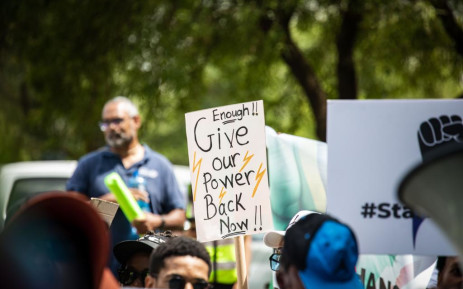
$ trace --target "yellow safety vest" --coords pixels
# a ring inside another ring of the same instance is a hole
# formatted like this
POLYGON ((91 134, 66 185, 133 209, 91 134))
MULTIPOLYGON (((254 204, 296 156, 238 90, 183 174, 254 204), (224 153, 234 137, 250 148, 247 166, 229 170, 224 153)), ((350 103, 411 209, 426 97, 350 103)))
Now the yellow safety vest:
POLYGON ((211 258, 212 268, 210 279, 210 283, 216 282, 222 284, 232 284, 236 283, 237 279, 236 262, 234 240, 232 239, 225 239, 216 241, 206 242, 204 244, 211 258), (215 242, 216 246, 213 246, 215 242), (214 266, 217 265, 217 268, 214 266))

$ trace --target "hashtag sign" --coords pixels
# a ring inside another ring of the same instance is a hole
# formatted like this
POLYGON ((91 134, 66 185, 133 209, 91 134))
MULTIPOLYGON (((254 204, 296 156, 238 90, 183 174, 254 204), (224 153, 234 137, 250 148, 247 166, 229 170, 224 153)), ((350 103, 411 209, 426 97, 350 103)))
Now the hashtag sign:
POLYGON ((376 208, 377 208, 374 203, 365 203, 362 207, 361 216, 362 214, 364 218, 371 218, 376 215, 376 208))

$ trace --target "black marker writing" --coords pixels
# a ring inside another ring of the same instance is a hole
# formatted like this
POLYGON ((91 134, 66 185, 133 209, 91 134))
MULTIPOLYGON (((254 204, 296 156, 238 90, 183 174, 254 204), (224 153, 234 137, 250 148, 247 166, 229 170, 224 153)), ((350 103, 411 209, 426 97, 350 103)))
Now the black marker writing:
POLYGON ((229 234, 238 230, 241 231, 245 230, 246 232, 248 229, 248 219, 245 220, 240 222, 235 222, 237 223, 230 222, 230 218, 227 216, 226 220, 220 219, 220 234, 224 234, 225 233, 229 234), (224 230, 226 229, 227 231, 224 230))
POLYGON ((213 203, 213 198, 210 194, 206 194, 204 198, 206 201, 206 215, 207 217, 203 220, 207 220, 211 219, 216 216, 217 213, 222 216, 224 215, 228 215, 228 212, 237 212, 241 210, 245 211, 245 208, 241 202, 242 194, 243 193, 239 193, 239 195, 235 195, 235 200, 229 200, 228 202, 224 202, 219 204, 218 207, 213 203))
POLYGON ((209 152, 214 146, 218 146, 218 150, 222 149, 222 140, 225 139, 226 147, 229 148, 233 148, 234 143, 235 144, 243 146, 249 143, 249 140, 244 138, 248 133, 248 127, 242 126, 235 130, 222 132, 221 133, 220 128, 217 129, 217 133, 213 133, 205 135, 198 136, 198 127, 201 121, 207 119, 204 117, 198 119, 195 125, 194 130, 194 139, 197 146, 201 151, 205 152, 209 152), (201 140, 205 140, 200 143, 197 139, 201 140))
POLYGON ((217 189, 220 182, 225 189, 227 189, 230 187, 233 188, 235 184, 236 186, 251 185, 250 176, 254 173, 255 175, 255 170, 251 170, 243 173, 233 173, 226 175, 222 178, 213 178, 211 173, 207 172, 203 173, 203 184, 205 187, 206 193, 209 193, 208 186, 213 189, 217 189))
POLYGON ((245 115, 249 115, 250 113, 248 108, 243 103, 242 108, 229 111, 219 112, 218 113, 218 109, 213 109, 212 113, 213 115, 213 121, 221 121, 226 120, 230 121, 231 119, 236 120, 242 120, 245 115))

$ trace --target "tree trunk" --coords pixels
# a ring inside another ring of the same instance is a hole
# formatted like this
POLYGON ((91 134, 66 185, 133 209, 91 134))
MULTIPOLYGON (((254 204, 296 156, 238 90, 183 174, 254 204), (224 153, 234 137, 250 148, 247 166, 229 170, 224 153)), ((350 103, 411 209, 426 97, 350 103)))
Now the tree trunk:
POLYGON ((337 43, 336 41, 338 56, 337 70, 338 86, 338 95, 339 99, 357 99, 357 84, 354 60, 353 59, 353 53, 359 25, 362 19, 362 15, 360 11, 360 4, 355 0, 351 0, 348 4, 347 10, 343 12, 342 23, 337 38, 337 43))
POLYGON ((279 21, 284 33, 284 47, 281 53, 282 58, 300 85, 308 99, 313 111, 316 123, 316 133, 319 140, 326 141, 326 128, 327 106, 326 104, 327 98, 313 69, 307 61, 305 57, 293 40, 290 33, 289 24, 295 5, 291 6, 287 6, 283 9, 276 11, 279 21))
POLYGON ((452 11, 446 0, 430 0, 431 3, 436 10, 437 14, 441 21, 447 33, 454 42, 455 44, 455 48, 457 52, 460 56, 463 56, 463 30, 458 24, 452 11))
POLYGON ((326 141, 326 102, 327 98, 325 93, 322 89, 314 72, 299 49, 293 41, 288 37, 285 48, 282 52, 282 58, 289 67, 291 71, 303 89, 304 92, 308 99, 314 114, 316 122, 316 131, 318 138, 322 141, 326 141))

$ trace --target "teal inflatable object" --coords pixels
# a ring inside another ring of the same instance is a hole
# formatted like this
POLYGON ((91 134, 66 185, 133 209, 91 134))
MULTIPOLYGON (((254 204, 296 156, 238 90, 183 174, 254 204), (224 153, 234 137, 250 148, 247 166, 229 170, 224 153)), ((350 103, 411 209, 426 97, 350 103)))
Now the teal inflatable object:
POLYGON ((277 230, 285 230, 289 222, 294 215, 301 210, 308 210, 326 213, 327 154, 327 144, 323 142, 287 134, 280 134, 276 132, 271 127, 266 127, 266 136, 270 193, 270 197, 274 227, 277 230))

